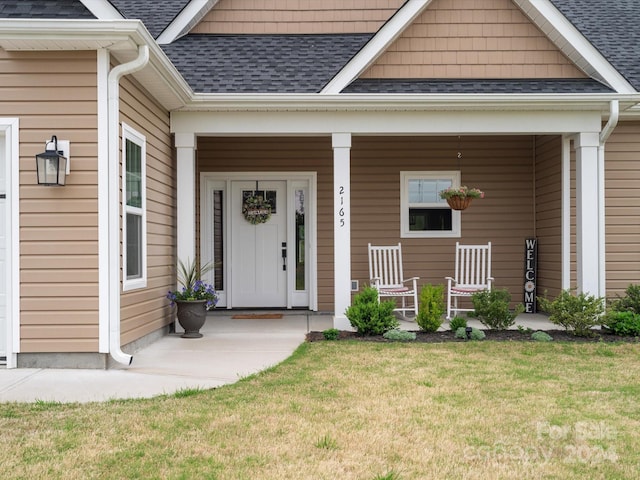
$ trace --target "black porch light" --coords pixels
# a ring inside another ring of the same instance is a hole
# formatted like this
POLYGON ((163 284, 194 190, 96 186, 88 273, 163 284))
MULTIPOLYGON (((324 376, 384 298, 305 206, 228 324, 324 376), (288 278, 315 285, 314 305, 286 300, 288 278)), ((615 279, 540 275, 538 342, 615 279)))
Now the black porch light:
POLYGON ((66 177, 67 159, 63 154, 64 152, 58 149, 58 142, 57 137, 53 135, 50 141, 46 141, 45 152, 36 155, 37 179, 38 185, 53 186, 64 186, 66 177))

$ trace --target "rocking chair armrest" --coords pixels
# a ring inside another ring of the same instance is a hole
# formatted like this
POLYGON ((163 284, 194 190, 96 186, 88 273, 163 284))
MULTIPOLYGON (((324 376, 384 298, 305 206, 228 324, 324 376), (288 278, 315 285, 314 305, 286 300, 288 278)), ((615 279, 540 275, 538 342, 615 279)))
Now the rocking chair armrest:
POLYGON ((370 279, 370 281, 372 286, 376 286, 376 285, 380 284, 381 280, 381 278, 379 277, 374 277, 370 279))
POLYGON ((403 282, 404 283, 412 281, 416 281, 420 279, 420 277, 410 277, 412 278, 404 279, 403 282))

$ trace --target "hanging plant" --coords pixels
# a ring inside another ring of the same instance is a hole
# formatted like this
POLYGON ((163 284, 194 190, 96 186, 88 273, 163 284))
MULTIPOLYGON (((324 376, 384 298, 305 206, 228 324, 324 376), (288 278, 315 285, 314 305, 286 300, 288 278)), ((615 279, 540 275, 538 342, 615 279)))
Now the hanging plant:
POLYGON ((459 187, 451 187, 440 192, 440 197, 446 200, 450 207, 455 210, 462 210, 466 209, 474 198, 484 198, 484 192, 483 192, 476 188, 469 188, 465 186, 459 187))
POLYGON ((246 221, 254 225, 267 222, 271 218, 272 208, 270 202, 264 200, 263 195, 258 195, 254 194, 246 197, 243 203, 242 213, 246 221))

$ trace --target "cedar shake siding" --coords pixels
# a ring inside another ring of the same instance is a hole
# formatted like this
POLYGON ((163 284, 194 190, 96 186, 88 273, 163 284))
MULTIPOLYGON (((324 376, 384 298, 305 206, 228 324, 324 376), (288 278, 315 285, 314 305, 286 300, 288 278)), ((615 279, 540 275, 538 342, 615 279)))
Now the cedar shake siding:
POLYGON ((147 287, 123 292, 121 299, 121 343, 125 345, 167 325, 173 320, 172 310, 166 297, 167 291, 175 287, 175 271, 176 185, 175 180, 176 176, 170 132, 168 111, 157 105, 145 90, 129 77, 124 77, 121 81, 120 99, 121 103, 120 121, 126 123, 146 137, 147 251, 147 287))
POLYGON ((640 183, 640 121, 620 123, 606 143, 605 163, 606 169, 606 259, 607 297, 613 297, 617 294, 623 294, 624 289, 631 283, 636 284, 640 283, 640 191, 637 187, 640 183))
POLYGON ((328 0, 324 1, 298 0, 220 0, 215 6, 190 33, 222 34, 315 34, 360 33, 375 33, 402 5, 405 0, 328 0))
POLYGON ((59 352, 98 352, 98 234, 97 195, 97 118, 96 53, 91 51, 57 52, 8 52, 0 50, 0 89, 3 100, 0 104, 0 116, 18 117, 20 121, 20 309, 21 313, 20 348, 22 353, 59 352), (70 140, 71 171, 64 188, 37 186, 34 155, 45 150, 45 142, 55 134, 58 140, 70 140))
POLYGON ((401 35, 360 78, 553 78, 582 78, 586 77, 510 0, 434 0, 429 6, 401 35))

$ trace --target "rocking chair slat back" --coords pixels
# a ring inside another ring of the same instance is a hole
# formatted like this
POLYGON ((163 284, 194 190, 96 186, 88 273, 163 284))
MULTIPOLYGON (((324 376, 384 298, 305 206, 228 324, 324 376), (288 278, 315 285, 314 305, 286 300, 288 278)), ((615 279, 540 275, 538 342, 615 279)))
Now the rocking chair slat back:
POLYGON ((370 259, 369 266, 371 279, 377 279, 379 287, 383 288, 396 287, 402 286, 403 282, 403 274, 401 245, 400 243, 396 246, 373 246, 369 245, 370 259))

